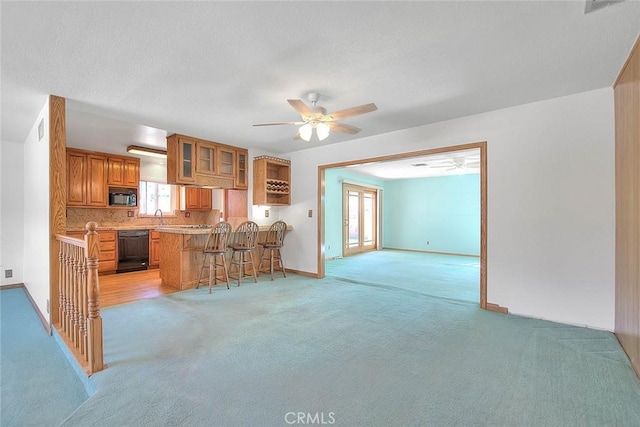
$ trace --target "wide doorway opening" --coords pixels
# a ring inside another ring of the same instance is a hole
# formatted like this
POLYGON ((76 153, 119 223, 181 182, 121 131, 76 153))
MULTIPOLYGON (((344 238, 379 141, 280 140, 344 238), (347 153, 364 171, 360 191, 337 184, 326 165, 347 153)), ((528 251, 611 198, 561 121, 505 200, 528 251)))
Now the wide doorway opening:
POLYGON ((319 166, 319 207, 318 271, 320 277, 330 276, 353 282, 405 289, 439 297, 473 302, 487 309, 486 233, 487 163, 486 142, 475 143, 319 166), (366 171, 368 166, 375 165, 377 169, 402 164, 416 169, 428 166, 435 175, 416 178, 401 178, 392 183, 369 176, 360 177, 354 172, 366 171), (335 194, 336 182, 340 182, 341 190, 339 199, 335 194))

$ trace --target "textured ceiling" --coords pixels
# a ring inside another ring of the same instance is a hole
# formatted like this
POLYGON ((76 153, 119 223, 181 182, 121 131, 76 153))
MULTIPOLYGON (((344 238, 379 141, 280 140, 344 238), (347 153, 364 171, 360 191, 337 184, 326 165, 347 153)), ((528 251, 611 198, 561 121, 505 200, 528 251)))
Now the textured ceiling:
POLYGON ((582 1, 447 2, 1 2, 2 140, 23 142, 49 93, 68 98, 69 145, 120 153, 129 144, 164 146, 164 135, 176 132, 235 145, 281 153, 409 128, 458 117, 612 85, 639 32, 640 2, 626 1, 585 15, 582 1), (363 129, 358 135, 331 134, 325 141, 293 141, 294 126, 252 127, 251 123, 298 120, 298 116, 285 99, 304 98, 310 90, 321 93, 320 102, 329 112, 375 101, 379 110, 343 121, 363 129), (110 129, 99 115, 131 124, 110 129))

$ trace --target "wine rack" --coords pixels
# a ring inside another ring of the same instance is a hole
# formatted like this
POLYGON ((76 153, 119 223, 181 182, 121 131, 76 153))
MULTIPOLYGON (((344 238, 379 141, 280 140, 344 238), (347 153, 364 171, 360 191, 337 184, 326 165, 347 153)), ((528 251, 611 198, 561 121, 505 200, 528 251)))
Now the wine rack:
POLYGON ((285 194, 289 194, 289 182, 287 181, 274 180, 268 179, 266 182, 266 190, 268 193, 285 194))
POLYGON ((253 204, 269 206, 287 205, 291 205, 290 192, 290 161, 268 156, 254 157, 254 167, 253 204))

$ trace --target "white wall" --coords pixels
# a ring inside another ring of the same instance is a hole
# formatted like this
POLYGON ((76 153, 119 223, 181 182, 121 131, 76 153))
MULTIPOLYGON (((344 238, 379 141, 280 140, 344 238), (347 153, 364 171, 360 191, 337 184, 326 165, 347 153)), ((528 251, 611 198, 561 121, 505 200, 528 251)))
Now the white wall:
POLYGON ((23 207, 24 197, 22 176, 24 163, 24 145, 20 143, 1 141, 0 146, 0 257, 0 285, 23 283, 23 207), (13 278, 5 278, 5 272, 9 268, 13 273, 13 278))
POLYGON ((570 96, 514 107, 348 142, 289 153, 292 164, 292 206, 282 209, 280 215, 287 218, 295 228, 283 250, 289 268, 316 273, 317 207, 317 169, 319 165, 486 140, 488 148, 488 301, 508 308, 511 313, 610 330, 614 327, 614 129, 613 92, 610 87, 570 96), (307 209, 314 209, 314 218, 307 218, 307 209))
POLYGON ((47 311, 47 302, 50 293, 49 268, 49 249, 50 245, 49 214, 50 205, 49 200, 49 102, 48 97, 46 103, 39 115, 24 144, 24 208, 23 212, 24 224, 24 248, 23 253, 24 265, 23 282, 45 318, 50 321, 50 317, 47 311), (45 134, 42 140, 38 141, 38 124, 43 117, 45 134))
POLYGON ((155 160, 149 160, 141 159, 140 164, 140 180, 147 181, 162 183, 167 183, 167 168, 166 164, 161 164, 155 160))

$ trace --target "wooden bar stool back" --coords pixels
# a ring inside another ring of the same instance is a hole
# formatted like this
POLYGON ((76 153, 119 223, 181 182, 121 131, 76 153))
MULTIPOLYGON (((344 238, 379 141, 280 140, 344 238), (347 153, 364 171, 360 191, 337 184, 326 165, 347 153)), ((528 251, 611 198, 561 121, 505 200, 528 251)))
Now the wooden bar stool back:
POLYGON ((257 283, 256 271, 253 254, 256 244, 257 235, 260 227, 253 221, 247 221, 240 224, 236 229, 233 234, 232 242, 229 246, 232 250, 231 264, 229 270, 229 275, 233 278, 232 272, 234 266, 237 266, 237 277, 238 285, 240 287, 241 279, 246 276, 246 265, 250 263, 254 280, 257 283))
POLYGON ((222 269, 226 280, 227 287, 229 290, 229 277, 226 260, 226 254, 228 243, 232 230, 231 224, 224 222, 219 222, 216 226, 212 228, 207 237, 203 250, 203 262, 196 288, 198 289, 202 279, 203 271, 208 268, 209 272, 209 280, 208 285, 210 294, 212 291, 212 286, 217 284, 217 276, 218 270, 222 269), (207 257, 209 262, 207 267, 207 257), (220 262, 217 261, 220 257, 220 262))
POLYGON ((269 271, 272 281, 274 278, 274 263, 277 263, 285 278, 286 278, 286 270, 283 264, 280 250, 283 246, 284 241, 287 231, 287 224, 283 221, 277 221, 270 226, 264 241, 259 243, 262 247, 262 253, 260 263, 258 270, 263 272, 262 267, 264 261, 269 262, 269 271))

